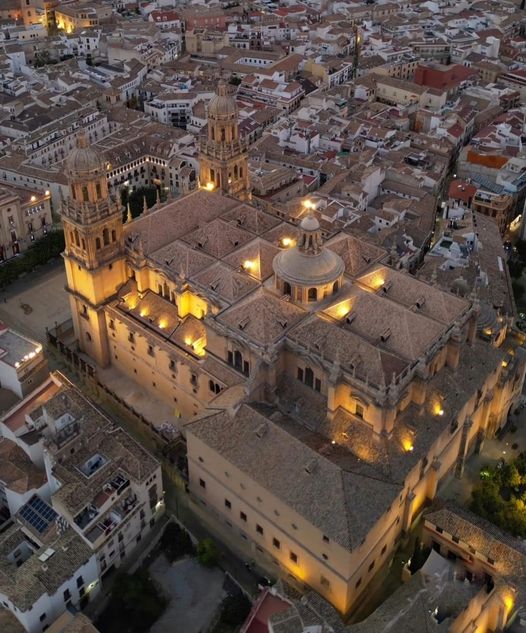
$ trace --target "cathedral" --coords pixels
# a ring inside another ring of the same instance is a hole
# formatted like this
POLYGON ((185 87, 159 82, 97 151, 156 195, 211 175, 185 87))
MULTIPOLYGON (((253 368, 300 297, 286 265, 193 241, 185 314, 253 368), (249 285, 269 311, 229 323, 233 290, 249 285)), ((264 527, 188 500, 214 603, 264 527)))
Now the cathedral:
POLYGON ((354 606, 451 471, 461 477, 466 459, 502 426, 521 393, 525 369, 523 340, 507 321, 475 297, 459 297, 389 266, 389 253, 344 231, 325 240, 317 217, 309 208, 295 224, 251 206, 246 145, 239 136, 236 104, 221 81, 216 96, 209 104, 207 133, 200 146, 200 189, 179 199, 146 211, 137 219, 124 223, 122 209, 108 193, 104 161, 81 137, 67 164, 71 192, 63 210, 67 283, 78 346, 101 367, 111 366, 175 409, 187 445, 191 496, 251 548, 254 559, 273 565, 277 574, 314 589, 344 614, 354 606))

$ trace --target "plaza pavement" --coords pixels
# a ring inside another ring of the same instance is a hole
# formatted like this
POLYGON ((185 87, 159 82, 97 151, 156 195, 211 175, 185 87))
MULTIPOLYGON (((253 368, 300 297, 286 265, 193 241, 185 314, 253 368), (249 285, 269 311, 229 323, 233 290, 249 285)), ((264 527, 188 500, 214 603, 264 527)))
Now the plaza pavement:
POLYGON ((46 343, 46 327, 51 328, 69 318, 70 314, 68 296, 65 291, 66 278, 63 262, 61 258, 40 267, 34 272, 24 276, 0 293, 0 320, 10 327, 43 343, 46 343))

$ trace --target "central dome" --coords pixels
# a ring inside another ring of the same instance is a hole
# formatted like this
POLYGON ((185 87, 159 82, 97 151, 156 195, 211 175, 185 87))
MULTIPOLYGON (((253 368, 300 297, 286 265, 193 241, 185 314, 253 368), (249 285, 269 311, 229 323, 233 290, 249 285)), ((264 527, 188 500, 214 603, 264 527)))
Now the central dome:
POLYGON ((88 179, 105 172, 104 162, 102 157, 96 150, 89 146, 87 138, 83 131, 77 138, 77 146, 69 155, 66 162, 67 171, 71 179, 88 179))
POLYGON ((320 225, 314 214, 310 213, 300 222, 300 235, 297 245, 292 248, 284 250, 277 254, 273 261, 276 288, 283 294, 303 303, 310 303, 318 301, 337 292, 342 284, 345 267, 344 262, 338 254, 323 246, 320 225))
POLYGON ((222 118, 227 117, 237 117, 237 105, 234 98, 228 94, 226 83, 222 78, 218 83, 216 96, 211 99, 208 106, 208 116, 214 118, 218 117, 222 118))
POLYGON ((292 285, 300 285, 305 287, 322 285, 333 282, 343 274, 344 270, 344 264, 342 260, 336 253, 329 249, 323 248, 317 254, 311 255, 302 252, 296 247, 280 252, 276 257, 273 263, 274 272, 282 279, 292 285))

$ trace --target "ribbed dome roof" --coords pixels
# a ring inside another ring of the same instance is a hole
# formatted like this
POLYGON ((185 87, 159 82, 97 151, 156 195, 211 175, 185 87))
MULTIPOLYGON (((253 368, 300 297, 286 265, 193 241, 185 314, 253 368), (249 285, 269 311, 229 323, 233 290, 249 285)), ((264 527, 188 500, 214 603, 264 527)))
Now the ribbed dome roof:
POLYGON ((497 314, 493 307, 485 302, 480 302, 480 312, 479 316, 477 320, 477 328, 480 332, 480 330, 488 329, 497 330, 498 328, 498 323, 497 314))
POLYGON ((306 286, 317 286, 335 281, 343 274, 345 266, 343 261, 336 253, 329 249, 323 248, 315 255, 302 252, 296 247, 278 253, 273 262, 274 271, 277 276, 293 285, 306 286))
POLYGON ((228 95, 226 82, 222 79, 218 83, 216 96, 211 99, 208 106, 208 115, 214 117, 222 117, 237 116, 237 106, 234 98, 228 95))
POLYGON ((321 228, 319 222, 316 217, 312 214, 307 214, 302 220, 300 224, 300 228, 305 231, 317 231, 321 228))
POLYGON ((88 141, 84 133, 81 133, 77 140, 77 146, 69 155, 66 162, 68 172, 71 177, 75 178, 80 177, 92 176, 97 172, 104 172, 104 162, 102 156, 92 147, 88 146, 88 141))

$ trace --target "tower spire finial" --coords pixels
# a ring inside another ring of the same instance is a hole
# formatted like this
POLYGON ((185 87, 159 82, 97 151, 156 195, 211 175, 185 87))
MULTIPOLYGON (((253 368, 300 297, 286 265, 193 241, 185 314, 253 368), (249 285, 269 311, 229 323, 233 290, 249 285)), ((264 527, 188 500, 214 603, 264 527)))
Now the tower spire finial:
POLYGON ((77 136, 77 140, 76 144, 79 149, 84 149, 88 147, 89 145, 89 140, 85 131, 84 128, 81 128, 77 136))

